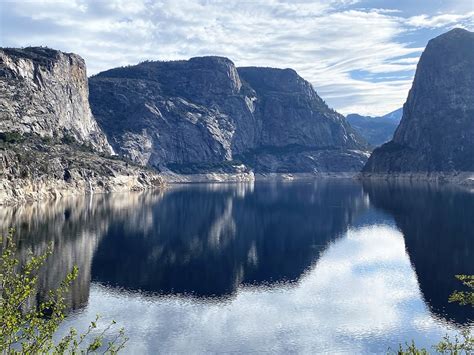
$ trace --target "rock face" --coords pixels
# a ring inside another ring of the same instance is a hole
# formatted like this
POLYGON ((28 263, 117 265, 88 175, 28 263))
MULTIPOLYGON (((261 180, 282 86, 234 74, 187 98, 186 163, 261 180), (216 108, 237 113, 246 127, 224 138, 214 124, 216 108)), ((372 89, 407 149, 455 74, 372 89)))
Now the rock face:
POLYGON ((80 143, 89 145, 97 151, 111 153, 111 149, 91 113, 88 101, 88 86, 85 63, 83 59, 77 55, 40 47, 32 47, 23 49, 4 48, 0 50, 0 132, 32 133, 44 137, 73 139, 80 143))
POLYGON ((92 115, 88 101, 88 87, 85 64, 79 56, 44 48, 28 48, 24 49, 0 49, 0 205, 12 204, 70 195, 101 192, 139 190, 154 187, 163 183, 162 179, 156 173, 107 156, 113 152, 105 136, 92 115))
POLYGON ((116 152, 137 163, 159 169, 185 173, 229 172, 253 170, 257 172, 286 172, 355 171, 361 168, 366 159, 364 142, 350 127, 342 116, 330 109, 318 96, 310 84, 290 69, 250 68, 236 68, 229 59, 218 57, 201 57, 183 61, 161 62, 145 62, 134 66, 112 69, 90 78, 90 100, 92 110, 116 152))
POLYGON ((454 29, 430 41, 420 59, 413 84, 404 107, 403 117, 392 141, 375 150, 363 170, 366 174, 377 173, 403 173, 474 172, 474 33, 461 29, 454 29))
POLYGON ((143 169, 120 160, 100 156, 79 146, 60 144, 46 144, 30 136, 28 139, 20 144, 0 144, 0 205, 8 205, 75 195, 114 192, 134 191, 163 186, 163 180, 156 172, 143 169))
POLYGON ((245 162, 254 167, 257 171, 268 172, 335 172, 358 171, 366 158, 365 151, 367 147, 366 143, 347 123, 344 117, 328 107, 324 101, 315 92, 311 84, 302 78, 292 69, 280 69, 250 67, 238 69, 240 75, 255 91, 256 95, 255 110, 254 115, 257 119, 261 128, 258 133, 258 141, 255 147, 249 149, 242 155, 245 162))
POLYGON ((346 116, 347 121, 362 137, 366 139, 371 146, 376 147, 381 145, 391 140, 395 131, 399 124, 404 110, 401 108, 382 116, 379 117, 363 116, 356 114, 350 114, 346 116))

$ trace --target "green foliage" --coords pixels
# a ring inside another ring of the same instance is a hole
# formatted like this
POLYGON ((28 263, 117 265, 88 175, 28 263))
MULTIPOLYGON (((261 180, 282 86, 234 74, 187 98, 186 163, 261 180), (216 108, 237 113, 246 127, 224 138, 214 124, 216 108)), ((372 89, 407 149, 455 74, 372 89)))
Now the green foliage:
MULTIPOLYGON (((456 335, 452 338, 446 334, 438 344, 432 347, 437 353, 455 355, 466 354, 470 354, 474 353, 474 338, 470 330, 466 329, 461 332, 460 336, 456 335)), ((464 286, 468 287, 471 291, 456 291, 451 294, 449 298, 449 302, 456 302, 463 306, 467 305, 474 306, 474 275, 456 275, 455 277, 462 282, 464 286)), ((418 349, 413 340, 409 345, 408 342, 404 348, 401 344, 397 353, 399 355, 424 355, 429 353, 425 348, 418 349)))
MULTIPOLYGON (((454 339, 447 335, 444 336, 442 341, 441 341, 436 345, 432 347, 436 353, 445 354, 457 355, 464 354, 471 354, 474 350, 474 338, 469 330, 465 330, 460 333, 461 337, 455 334, 454 339)), ((431 353, 424 348, 418 349, 413 340, 409 345, 408 342, 404 348, 401 344, 397 353, 399 355, 427 355, 431 353)))
POLYGON ((64 134, 61 138, 61 143, 68 145, 78 144, 77 143, 77 141, 73 136, 68 134, 64 134))
POLYGON ((71 328, 68 334, 57 342, 53 340, 54 335, 65 317, 66 306, 65 297, 72 283, 78 275, 78 268, 74 267, 56 290, 49 291, 47 299, 32 309, 26 305, 37 293, 37 284, 38 272, 52 252, 52 245, 43 255, 35 256, 31 253, 26 264, 21 267, 19 261, 16 257, 16 245, 13 239, 13 231, 11 231, 5 241, 1 240, 0 244, 4 244, 0 259, 0 353, 5 354, 16 354, 23 353, 27 354, 48 353, 61 354, 68 353, 75 354, 79 353, 83 354, 98 351, 114 354, 123 348, 127 340, 122 328, 111 342, 104 344, 105 335, 115 323, 114 321, 98 335, 91 339, 92 333, 97 327, 98 316, 89 326, 88 330, 83 334, 79 335, 75 329, 71 328))
POLYGON ((460 354, 471 354, 474 350, 474 338, 469 330, 465 330, 461 332, 461 338, 456 334, 453 341, 448 335, 444 336, 443 340, 437 344, 434 348, 435 348, 437 352, 444 354, 451 354, 455 355, 460 354))
POLYGON ((468 287, 471 291, 456 291, 451 294, 449 298, 449 302, 456 302, 462 305, 470 305, 474 307, 474 275, 456 275, 456 278, 462 282, 464 286, 468 287))
POLYGON ((75 137, 71 135, 66 133, 61 137, 60 142, 62 144, 68 145, 80 150, 84 152, 92 152, 94 151, 93 147, 90 142, 84 143, 79 142, 75 137))
POLYGON ((40 138, 42 143, 48 145, 52 145, 54 142, 53 138, 49 136, 45 136, 40 138))
POLYGON ((16 132, 12 131, 14 132, 0 132, 0 141, 6 143, 19 143, 23 141, 23 137, 20 132, 16 132))
POLYGON ((90 142, 86 143, 83 143, 78 146, 79 149, 84 152, 94 152, 94 149, 90 142))
POLYGON ((425 349, 418 349, 415 344, 413 339, 411 343, 405 343, 406 347, 404 348, 400 343, 399 348, 397 352, 398 355, 427 355, 430 353, 425 349))

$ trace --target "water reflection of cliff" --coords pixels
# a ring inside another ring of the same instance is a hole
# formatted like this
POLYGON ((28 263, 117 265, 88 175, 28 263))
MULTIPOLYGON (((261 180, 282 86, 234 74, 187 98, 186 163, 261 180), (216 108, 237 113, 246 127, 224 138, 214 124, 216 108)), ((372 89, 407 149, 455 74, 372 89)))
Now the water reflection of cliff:
POLYGON ((459 323, 466 323, 474 320, 474 314, 471 307, 464 307, 448 302, 448 298, 452 291, 461 288, 460 283, 453 276, 457 274, 474 274, 474 194, 455 188, 439 187, 427 184, 390 183, 386 182, 375 183, 364 184, 364 189, 369 195, 371 203, 375 206, 388 212, 393 215, 398 227, 404 235, 406 248, 417 275, 420 288, 428 305, 434 313, 449 320, 453 320, 459 323))
POLYGON ((126 220, 111 225, 102 239, 93 261, 93 280, 113 286, 164 294, 189 293, 198 296, 223 296, 233 294, 239 284, 269 284, 281 281, 297 281, 305 270, 319 257, 319 253, 328 243, 344 233, 355 215, 366 208, 361 187, 353 183, 341 183, 318 182, 309 184, 263 184, 254 189, 252 185, 196 185, 183 188, 174 188, 166 192, 162 200, 147 209, 141 208, 134 211, 138 217, 146 212, 151 227, 145 231, 126 220))
POLYGON ((462 324, 473 319, 472 309, 447 303, 448 295, 460 286, 453 276, 460 273, 474 274, 474 195, 455 189, 439 188, 429 185, 405 185, 373 182, 362 187, 356 183, 336 181, 319 181, 312 183, 219 185, 196 185, 171 188, 165 192, 101 195, 19 207, 0 209, 1 233, 11 226, 15 227, 20 256, 24 261, 28 250, 41 254, 52 241, 55 251, 40 276, 37 300, 41 300, 49 288, 56 287, 73 265, 79 265, 80 272, 69 301, 74 309, 87 302, 91 280, 115 287, 161 294, 188 293, 198 297, 224 297, 234 294, 239 285, 267 285, 282 281, 295 282, 319 257, 329 243, 345 233, 347 227, 361 222, 359 217, 364 210, 367 224, 380 223, 379 217, 370 210, 365 195, 369 195, 371 204, 393 216, 405 239, 406 248, 417 275, 421 290, 428 305, 435 314, 462 324))
POLYGON ((57 287, 74 265, 78 265, 79 273, 77 280, 73 283, 68 302, 73 309, 79 307, 87 302, 91 277, 91 262, 100 240, 114 220, 126 220, 145 231, 150 225, 145 214, 140 214, 140 220, 136 219, 135 208, 154 203, 160 198, 161 194, 135 194, 118 194, 66 199, 45 203, 36 203, 13 208, 0 208, 0 235, 6 235, 10 226, 15 228, 15 240, 18 246, 18 251, 21 262, 26 261, 29 250, 37 255, 44 253, 52 243, 54 252, 47 260, 39 275, 38 286, 38 293, 33 303, 43 300, 48 290, 57 287))

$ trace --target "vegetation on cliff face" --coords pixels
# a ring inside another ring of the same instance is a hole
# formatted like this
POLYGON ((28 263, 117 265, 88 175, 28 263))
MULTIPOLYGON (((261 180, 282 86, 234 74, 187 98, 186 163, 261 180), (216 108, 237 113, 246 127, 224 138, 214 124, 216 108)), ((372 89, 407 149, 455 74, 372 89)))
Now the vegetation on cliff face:
POLYGON ((58 354, 69 353, 73 354, 99 351, 103 353, 113 354, 123 349, 128 339, 122 329, 110 334, 115 322, 113 322, 100 330, 98 323, 98 317, 91 322, 87 330, 81 334, 72 327, 64 337, 57 339, 56 332, 64 319, 67 306, 64 298, 78 274, 77 266, 70 271, 57 289, 49 291, 47 299, 36 306, 30 302, 37 292, 37 273, 52 252, 51 245, 46 253, 36 256, 32 254, 27 262, 22 266, 16 256, 16 245, 13 239, 13 232, 10 233, 5 240, 0 239, 3 248, 0 259, 0 353, 5 354, 28 354, 51 353, 58 354), (113 340, 106 342, 104 340, 106 336, 113 340))
POLYGON ((69 135, 54 138, 44 137, 29 133, 5 132, 0 135, 0 205, 4 205, 88 193, 94 193, 134 191, 163 186, 164 182, 157 172, 136 165, 118 158, 95 152, 90 145, 79 142, 69 135))

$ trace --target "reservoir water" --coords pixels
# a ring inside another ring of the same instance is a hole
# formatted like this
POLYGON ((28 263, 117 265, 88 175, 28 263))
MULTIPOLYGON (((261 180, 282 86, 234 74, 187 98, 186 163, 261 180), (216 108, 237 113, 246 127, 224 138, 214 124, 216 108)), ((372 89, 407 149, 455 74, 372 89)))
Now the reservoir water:
POLYGON ((364 183, 342 180, 315 180, 288 182, 261 182, 245 184, 201 184, 173 186, 164 191, 89 196, 1 209, 2 231, 15 227, 21 257, 25 259, 28 249, 40 254, 53 241, 55 252, 49 259, 40 277, 37 299, 41 301, 48 289, 56 285, 73 265, 78 265, 80 272, 68 300, 72 310, 62 328, 63 334, 71 325, 83 331, 96 314, 102 314, 104 324, 114 318, 129 338, 125 353, 206 353, 259 352, 282 353, 383 353, 413 339, 418 346, 430 347, 446 335, 474 326, 473 308, 447 302, 449 295, 463 286, 454 278, 455 274, 474 274, 474 193, 463 189, 426 184, 364 183))

